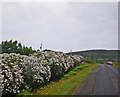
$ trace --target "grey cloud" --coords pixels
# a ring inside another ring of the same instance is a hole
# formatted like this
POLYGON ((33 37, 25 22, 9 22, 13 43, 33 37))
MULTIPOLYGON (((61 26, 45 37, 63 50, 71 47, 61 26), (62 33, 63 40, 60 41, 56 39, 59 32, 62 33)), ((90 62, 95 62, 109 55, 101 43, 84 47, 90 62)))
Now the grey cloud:
POLYGON ((110 49, 117 48, 118 40, 117 38, 118 34, 118 30, 117 32, 118 26, 117 7, 117 3, 68 3, 56 3, 52 2, 54 3, 7 3, 3 4, 3 23, 2 21, 3 27, 3 40, 16 39, 24 44, 28 46, 32 46, 36 49, 39 48, 41 41, 43 44, 44 48, 46 48, 68 52, 71 50, 75 51, 76 50, 88 49, 95 48, 103 48, 110 49))

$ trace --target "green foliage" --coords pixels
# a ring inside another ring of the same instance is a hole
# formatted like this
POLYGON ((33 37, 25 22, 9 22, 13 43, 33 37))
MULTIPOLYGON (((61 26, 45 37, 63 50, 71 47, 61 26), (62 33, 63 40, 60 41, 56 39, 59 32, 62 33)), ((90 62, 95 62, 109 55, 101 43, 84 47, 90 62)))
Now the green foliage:
POLYGON ((94 64, 96 62, 92 60, 86 60, 85 63, 92 64, 94 64))
POLYGON ((65 74, 63 78, 67 78, 72 75, 76 75, 78 71, 82 70, 84 68, 89 66, 90 65, 92 64, 83 64, 78 66, 77 66, 67 74, 65 74))
POLYGON ((112 66, 118 67, 116 68, 120 68, 120 63, 116 62, 112 64, 114 65, 112 66))
POLYGON ((53 64, 51 67, 51 79, 49 80, 53 81, 58 80, 62 77, 63 77, 64 74, 60 66, 56 65, 53 64))
POLYGON ((2 44, 1 43, 0 45, 2 45, 2 49, 2 53, 18 53, 22 55, 25 55, 34 54, 32 53, 37 52, 31 48, 33 47, 26 47, 21 45, 21 43, 17 43, 19 42, 17 40, 13 41, 11 40, 9 41, 5 40, 7 41, 2 41, 2 44))
POLYGON ((47 51, 49 52, 53 50, 44 49, 46 50, 43 50, 44 52, 47 51))
POLYGON ((31 90, 33 89, 29 89, 27 90, 23 89, 21 92, 21 93, 18 94, 17 97, 22 97, 27 95, 31 95, 31 90))

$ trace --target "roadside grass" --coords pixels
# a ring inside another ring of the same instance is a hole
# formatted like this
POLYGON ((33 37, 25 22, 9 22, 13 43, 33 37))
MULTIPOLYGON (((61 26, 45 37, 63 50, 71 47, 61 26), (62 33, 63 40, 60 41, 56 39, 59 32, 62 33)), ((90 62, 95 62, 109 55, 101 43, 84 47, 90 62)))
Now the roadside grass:
POLYGON ((85 63, 83 64, 78 66, 69 72, 68 74, 64 75, 64 76, 61 80, 54 82, 52 82, 48 85, 43 88, 38 89, 31 93, 31 95, 72 95, 78 90, 80 86, 85 80, 93 70, 99 66, 97 63, 91 64, 85 63))
POLYGON ((116 68, 120 68, 120 63, 115 63, 112 65, 116 67, 116 68))

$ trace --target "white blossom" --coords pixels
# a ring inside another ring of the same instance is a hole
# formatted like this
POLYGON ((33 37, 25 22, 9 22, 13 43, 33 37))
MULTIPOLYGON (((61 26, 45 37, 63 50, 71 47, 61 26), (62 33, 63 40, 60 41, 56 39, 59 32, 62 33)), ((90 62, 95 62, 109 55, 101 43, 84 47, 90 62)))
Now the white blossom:
MULTIPOLYGON (((33 78, 35 82, 40 83, 44 83, 46 81, 50 81, 51 75, 51 68, 53 65, 57 66, 63 70, 64 70, 63 73, 64 73, 72 67, 73 68, 75 64, 74 60, 80 62, 84 59, 83 58, 82 56, 69 56, 61 52, 56 52, 52 51, 46 52, 48 51, 42 51, 44 52, 39 52, 32 54, 29 55, 29 56, 17 54, 13 53, 7 54, 6 53, 2 54, 2 63, 0 60, 0 66, 2 66, 2 73, 0 70, 1 78, 1 84, 5 93, 11 92, 15 93, 19 93, 21 91, 20 89, 21 85, 26 81, 24 81, 25 75, 24 77, 25 72, 26 72, 30 69, 33 74, 33 78), (8 87, 4 86, 7 85, 8 87), (44 77, 42 76, 43 74, 44 76, 44 77)), ((27 89, 29 88, 29 84, 26 88, 27 89)))

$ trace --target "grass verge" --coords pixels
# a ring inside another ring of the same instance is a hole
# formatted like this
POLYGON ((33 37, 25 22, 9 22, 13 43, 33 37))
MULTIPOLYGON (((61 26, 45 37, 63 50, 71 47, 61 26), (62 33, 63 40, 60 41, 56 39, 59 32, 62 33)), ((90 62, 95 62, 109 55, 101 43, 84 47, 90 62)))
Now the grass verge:
POLYGON ((98 64, 94 63, 95 64, 90 64, 84 63, 86 64, 83 64, 79 66, 78 66, 71 71, 67 74, 60 80, 56 82, 51 82, 50 84, 43 88, 41 88, 31 93, 31 95, 72 95, 78 90, 80 86, 86 79, 93 70, 98 67, 98 64))
POLYGON ((115 63, 112 65, 116 67, 116 68, 120 68, 120 63, 115 63))

